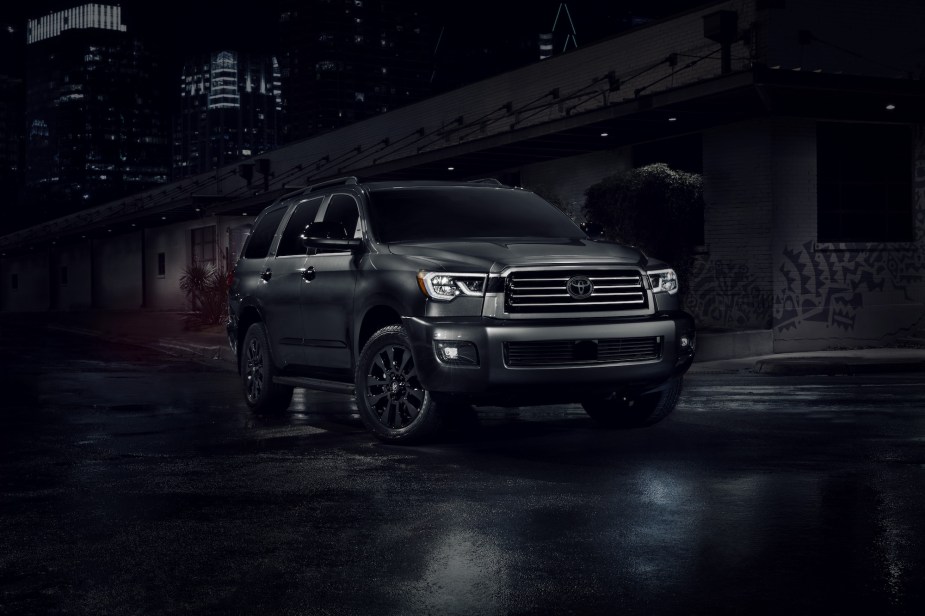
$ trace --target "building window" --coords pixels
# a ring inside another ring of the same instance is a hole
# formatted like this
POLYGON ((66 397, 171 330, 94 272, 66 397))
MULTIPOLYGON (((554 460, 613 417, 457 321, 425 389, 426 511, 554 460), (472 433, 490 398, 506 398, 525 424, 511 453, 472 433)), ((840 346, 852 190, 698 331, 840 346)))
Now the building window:
POLYGON ((912 188, 913 146, 911 129, 907 126, 819 122, 817 126, 817 226, 818 240, 824 242, 882 242, 911 241, 913 237, 913 197, 912 188))
POLYGON ((59 281, 61 286, 66 286, 68 283, 68 268, 65 264, 64 266, 60 266, 59 273, 59 281))
POLYGON ((163 279, 166 275, 166 255, 163 251, 157 254, 157 276, 163 279))
POLYGON ((19 283, 18 275, 17 273, 13 273, 12 275, 11 273, 11 290, 16 291, 20 288, 19 287, 18 281, 19 283))
POLYGON ((195 228, 191 230, 191 248, 192 262, 204 265, 214 265, 216 258, 216 228, 214 225, 205 227, 195 228))

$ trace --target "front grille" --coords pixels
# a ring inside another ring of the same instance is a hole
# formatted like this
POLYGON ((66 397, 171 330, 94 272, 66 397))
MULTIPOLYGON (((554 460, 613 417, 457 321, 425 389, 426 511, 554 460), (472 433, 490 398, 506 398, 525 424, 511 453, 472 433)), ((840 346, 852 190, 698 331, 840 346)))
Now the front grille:
POLYGON ((644 361, 658 359, 661 354, 661 339, 656 337, 630 338, 590 340, 570 340, 515 342, 504 342, 504 357, 506 365, 512 367, 544 366, 548 367, 644 361))
POLYGON ((559 271, 515 271, 508 276, 505 287, 505 310, 510 313, 540 313, 637 310, 648 308, 648 302, 644 282, 638 270, 624 269, 595 270, 590 269, 559 271), (577 298, 569 292, 569 282, 579 278, 586 278, 591 284, 591 294, 584 298, 577 298))

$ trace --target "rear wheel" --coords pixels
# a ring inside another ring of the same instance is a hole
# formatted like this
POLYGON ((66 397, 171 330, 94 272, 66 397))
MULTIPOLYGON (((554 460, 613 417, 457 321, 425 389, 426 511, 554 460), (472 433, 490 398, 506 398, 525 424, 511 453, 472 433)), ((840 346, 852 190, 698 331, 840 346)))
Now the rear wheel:
POLYGON ((256 413, 272 413, 284 411, 289 407, 293 393, 293 387, 273 383, 273 378, 277 372, 271 358, 265 326, 261 323, 254 323, 247 330, 242 346, 240 362, 240 372, 246 404, 256 413))
POLYGON ((402 326, 394 325, 380 329, 368 341, 361 352, 355 375, 357 406, 364 424, 381 440, 392 443, 405 443, 418 442, 436 434, 442 425, 443 400, 425 389, 420 381, 410 339, 402 326))
POLYGON ((676 377, 659 390, 636 396, 627 396, 616 392, 606 397, 583 401, 582 406, 589 416, 602 427, 628 429, 652 425, 662 420, 670 414, 675 407, 679 398, 682 386, 682 377, 676 377))

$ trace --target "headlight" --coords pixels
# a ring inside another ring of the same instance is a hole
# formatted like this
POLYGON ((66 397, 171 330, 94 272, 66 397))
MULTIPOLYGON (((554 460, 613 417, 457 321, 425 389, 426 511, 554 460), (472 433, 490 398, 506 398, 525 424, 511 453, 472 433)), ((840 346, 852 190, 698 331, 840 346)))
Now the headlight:
POLYGON ((484 296, 487 275, 459 273, 433 272, 422 272, 418 272, 418 283, 422 291, 428 298, 440 301, 450 301, 461 295, 468 296, 484 296))
POLYGON ((679 289, 679 282, 676 272, 672 269, 665 269, 663 270, 651 271, 647 272, 651 282, 652 288, 654 293, 666 293, 673 295, 677 293, 679 289))

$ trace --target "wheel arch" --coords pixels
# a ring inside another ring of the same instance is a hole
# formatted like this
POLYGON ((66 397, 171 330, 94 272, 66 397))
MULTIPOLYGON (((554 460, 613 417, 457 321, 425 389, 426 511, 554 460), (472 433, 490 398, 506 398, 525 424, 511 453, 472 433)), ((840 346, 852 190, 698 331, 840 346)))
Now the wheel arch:
POLYGON ((236 348, 237 352, 236 362, 238 367, 240 373, 240 361, 244 339, 247 331, 250 326, 255 323, 264 323, 264 327, 266 327, 262 313, 255 304, 243 306, 238 317, 238 325, 236 334, 237 340, 236 348))
POLYGON ((378 304, 368 308, 365 312, 357 330, 354 353, 355 358, 359 358, 361 352, 367 341, 379 330, 390 325, 402 325, 400 312, 393 306, 389 304, 378 304))

